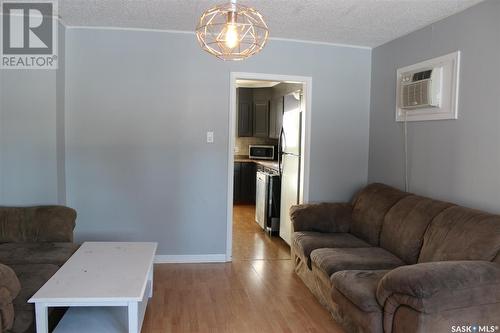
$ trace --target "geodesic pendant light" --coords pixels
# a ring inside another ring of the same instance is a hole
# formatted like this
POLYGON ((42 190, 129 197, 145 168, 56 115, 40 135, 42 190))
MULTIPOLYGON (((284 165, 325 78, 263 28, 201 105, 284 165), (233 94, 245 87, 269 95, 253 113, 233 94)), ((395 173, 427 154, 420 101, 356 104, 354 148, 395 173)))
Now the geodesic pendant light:
POLYGON ((242 60, 260 52, 265 45, 269 35, 268 28, 260 13, 252 8, 237 4, 236 0, 232 0, 229 3, 216 6, 205 11, 200 18, 199 24, 196 29, 196 35, 202 49, 215 56, 223 60, 242 60))

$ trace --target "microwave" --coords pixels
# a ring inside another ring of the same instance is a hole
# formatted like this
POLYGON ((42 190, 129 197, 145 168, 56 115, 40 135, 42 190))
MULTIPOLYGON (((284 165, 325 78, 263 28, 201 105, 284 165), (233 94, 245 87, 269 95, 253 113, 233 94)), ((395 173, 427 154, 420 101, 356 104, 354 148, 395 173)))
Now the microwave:
POLYGON ((277 156, 277 147, 272 145, 249 145, 249 159, 254 159, 275 160, 277 156))

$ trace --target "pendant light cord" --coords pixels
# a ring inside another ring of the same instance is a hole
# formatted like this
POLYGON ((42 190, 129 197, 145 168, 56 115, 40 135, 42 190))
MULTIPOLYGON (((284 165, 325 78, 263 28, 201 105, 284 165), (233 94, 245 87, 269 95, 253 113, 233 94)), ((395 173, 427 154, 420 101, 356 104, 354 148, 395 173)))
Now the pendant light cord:
POLYGON ((408 139, 407 118, 407 112, 405 109, 404 114, 404 131, 403 129, 404 135, 404 181, 405 185, 404 186, 405 192, 409 192, 408 167, 408 139))

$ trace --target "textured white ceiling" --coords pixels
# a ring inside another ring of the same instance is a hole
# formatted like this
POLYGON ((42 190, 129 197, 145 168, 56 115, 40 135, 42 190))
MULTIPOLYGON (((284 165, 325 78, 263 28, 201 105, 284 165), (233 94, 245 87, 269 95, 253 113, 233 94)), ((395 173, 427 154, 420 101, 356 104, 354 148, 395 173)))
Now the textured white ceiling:
MULTIPOLYGON (((261 12, 269 26, 271 37, 306 40, 373 47, 384 43, 465 9, 484 0, 239 0, 241 4, 254 7, 261 12)), ((203 0, 59 0, 59 11, 64 23, 70 26, 101 26, 193 31, 199 17, 205 9, 225 1, 203 0)))

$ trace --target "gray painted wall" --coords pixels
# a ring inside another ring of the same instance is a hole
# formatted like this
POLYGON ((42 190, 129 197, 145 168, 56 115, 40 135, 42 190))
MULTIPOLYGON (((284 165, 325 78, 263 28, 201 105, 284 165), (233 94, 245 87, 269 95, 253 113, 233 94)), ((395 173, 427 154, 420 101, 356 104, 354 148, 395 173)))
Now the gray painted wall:
POLYGON ((66 74, 65 67, 65 58, 66 49, 65 51, 66 28, 63 24, 59 24, 58 30, 59 36, 59 46, 58 50, 59 54, 58 60, 59 60, 57 73, 56 76, 56 140, 57 162, 57 202, 62 205, 66 205, 66 195, 65 146, 65 100, 66 90, 65 78, 66 74))
POLYGON ((2 205, 18 205, 57 202, 56 128, 56 72, 45 70, 2 70, 2 90, 0 131, 2 155, 2 205))
POLYGON ((59 135, 57 124, 58 116, 64 113, 63 103, 64 99, 64 83, 60 80, 64 75, 64 37, 65 27, 59 24, 59 48, 60 70, 0 70, 0 205, 23 205, 63 203, 60 192, 62 178, 58 175, 62 171, 60 163, 61 155, 65 151, 57 144, 65 139, 59 135))
POLYGON ((500 60, 500 1, 490 0, 425 28, 374 49, 372 53, 372 71, 370 133, 369 181, 379 181, 403 188, 403 152, 402 125, 394 121, 396 68, 408 65, 458 50, 462 51, 459 105, 459 120, 452 120, 409 123, 410 188, 413 192, 459 203, 473 207, 500 213, 499 199, 500 195, 500 60))
POLYGON ((66 32, 66 183, 68 204, 78 210, 77 240, 148 240, 160 242, 158 254, 225 254, 229 104, 229 79, 231 71, 252 72, 313 76, 310 197, 312 201, 346 200, 367 181, 370 71, 371 55, 370 50, 272 40, 261 54, 239 63, 223 62, 201 51, 193 35, 162 32, 68 28, 66 32), (208 129, 215 131, 215 144, 205 144, 205 133, 208 129))

